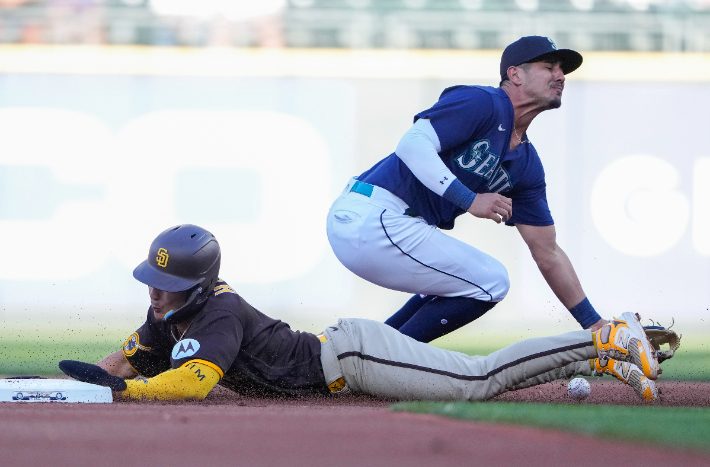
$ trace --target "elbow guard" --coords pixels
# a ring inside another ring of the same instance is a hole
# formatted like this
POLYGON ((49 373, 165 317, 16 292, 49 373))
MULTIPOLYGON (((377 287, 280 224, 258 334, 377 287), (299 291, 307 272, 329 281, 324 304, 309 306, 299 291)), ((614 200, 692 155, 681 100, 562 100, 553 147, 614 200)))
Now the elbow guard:
POLYGON ((211 363, 203 360, 191 360, 179 368, 166 371, 152 378, 141 380, 127 380, 127 389, 120 393, 125 397, 136 399, 167 400, 182 399, 203 399, 219 381, 223 375, 222 369, 211 363))

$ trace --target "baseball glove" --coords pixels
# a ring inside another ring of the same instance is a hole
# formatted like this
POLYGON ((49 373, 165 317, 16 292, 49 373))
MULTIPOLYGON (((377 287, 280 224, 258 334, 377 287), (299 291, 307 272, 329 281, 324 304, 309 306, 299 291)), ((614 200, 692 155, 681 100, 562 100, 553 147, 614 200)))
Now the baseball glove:
POLYGON ((673 323, 666 328, 658 323, 653 323, 653 325, 648 326, 644 326, 644 330, 651 344, 656 351, 658 362, 660 363, 673 357, 676 350, 679 348, 682 335, 678 335, 675 331, 671 329, 673 323), (662 350, 661 346, 668 344, 668 350, 662 350))
POLYGON ((65 374, 79 381, 98 385, 108 387, 116 391, 124 391, 127 387, 126 382, 121 378, 116 376, 110 375, 107 371, 96 365, 78 361, 68 360, 61 360, 58 366, 65 374))

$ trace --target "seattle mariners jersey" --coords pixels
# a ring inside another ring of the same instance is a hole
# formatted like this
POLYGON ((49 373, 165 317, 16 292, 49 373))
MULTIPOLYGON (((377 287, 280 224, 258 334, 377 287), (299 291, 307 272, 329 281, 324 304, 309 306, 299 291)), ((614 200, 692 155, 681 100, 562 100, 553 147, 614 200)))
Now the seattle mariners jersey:
POLYGON ((269 392, 291 393, 328 392, 323 374, 320 357, 321 343, 315 335, 291 330, 287 323, 268 317, 251 306, 230 288, 225 282, 220 280, 215 288, 215 292, 196 316, 182 337, 174 327, 155 319, 152 308, 148 310, 147 320, 126 342, 123 349, 124 356, 136 372, 147 377, 151 377, 192 360, 205 361, 220 368, 224 376, 219 384, 240 393, 269 392))
MULTIPOLYGON (((506 93, 500 88, 477 86, 453 86, 443 91, 438 102, 429 109, 417 114, 415 120, 422 118, 429 119, 439 138, 441 146, 440 157, 453 174, 467 187, 475 193, 497 192, 511 198, 513 205, 513 213, 508 225, 519 223, 540 226, 553 225, 553 221, 547 204, 543 166, 535 149, 531 143, 520 144, 513 152, 509 151, 510 140, 513 132, 513 107, 506 93)), ((393 153, 359 176, 357 180, 384 188, 399 197, 431 225, 435 225, 443 229, 453 228, 456 217, 464 213, 463 209, 432 192, 418 180, 404 163, 393 153)))

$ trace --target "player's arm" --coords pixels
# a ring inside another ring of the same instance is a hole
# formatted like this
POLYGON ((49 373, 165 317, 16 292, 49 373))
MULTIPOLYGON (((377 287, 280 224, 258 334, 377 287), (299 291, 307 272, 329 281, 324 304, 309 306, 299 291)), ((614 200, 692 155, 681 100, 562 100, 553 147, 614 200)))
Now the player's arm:
POLYGON ((163 372, 152 378, 131 380, 126 381, 127 387, 124 391, 120 392, 121 397, 131 399, 177 400, 188 399, 204 399, 223 376, 223 372, 218 366, 203 360, 192 360, 187 362, 180 367, 163 372))
POLYGON ((97 365, 107 371, 109 374, 120 377, 125 379, 137 376, 136 372, 128 362, 124 356, 123 351, 120 350, 109 355, 100 361, 99 361, 97 365))
MULTIPOLYGON (((147 399, 164 400, 187 399, 204 399, 210 391, 219 381, 223 375, 222 369, 210 362, 195 359, 187 362, 178 368, 165 371, 151 378, 143 378, 132 380, 125 380, 119 376, 110 374, 104 367, 83 362, 70 360, 59 361, 59 368, 67 375, 77 380, 112 388, 116 397, 127 399, 147 399)), ((107 363, 105 358, 102 362, 107 363)))
POLYGON ((583 290, 578 277, 567 255, 556 242, 556 231, 554 225, 544 226, 535 226, 516 223, 516 227, 529 248, 532 256, 543 276, 556 296, 584 328, 596 330, 606 324, 606 320, 602 319, 590 305, 583 290))
POLYGON ((438 154, 441 150, 441 144, 435 130, 428 119, 418 119, 402 138, 398 144, 395 153, 407 166, 417 179, 430 190, 477 217, 491 219, 498 223, 509 220, 512 213, 512 201, 508 198, 495 193, 476 194, 464 185, 449 169, 443 162, 438 154))

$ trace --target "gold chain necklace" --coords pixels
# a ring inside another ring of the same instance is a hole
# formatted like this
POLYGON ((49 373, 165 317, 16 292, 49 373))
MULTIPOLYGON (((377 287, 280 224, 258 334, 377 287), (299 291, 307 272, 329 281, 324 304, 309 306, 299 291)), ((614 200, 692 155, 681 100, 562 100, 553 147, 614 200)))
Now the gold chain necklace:
POLYGON ((193 318, 188 325, 185 330, 185 331, 181 333, 179 339, 176 336, 174 331, 177 330, 177 325, 171 326, 170 330, 171 330, 172 337, 177 341, 175 342, 180 342, 183 338, 184 336, 190 328, 193 322, 194 322, 194 318, 193 318))
POLYGON ((530 141, 529 139, 523 140, 522 141, 519 135, 518 135, 514 122, 514 131, 516 136, 519 141, 520 144, 525 143, 530 143, 530 141))

